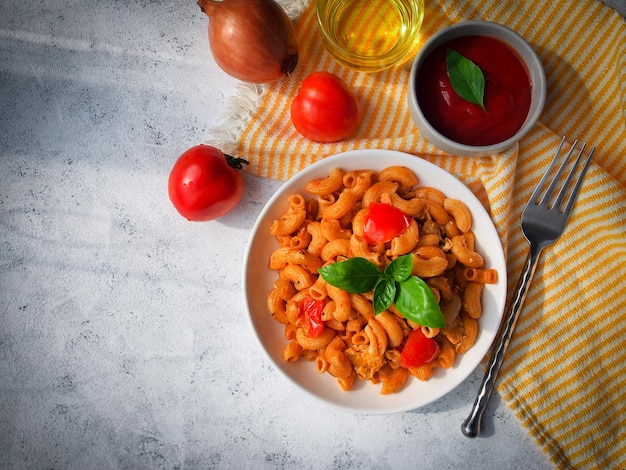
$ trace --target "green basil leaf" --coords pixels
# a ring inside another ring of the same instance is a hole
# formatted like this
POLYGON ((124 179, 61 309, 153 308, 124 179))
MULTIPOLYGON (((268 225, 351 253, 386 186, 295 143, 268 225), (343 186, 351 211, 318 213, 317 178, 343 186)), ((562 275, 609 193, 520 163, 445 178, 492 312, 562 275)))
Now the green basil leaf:
POLYGON ((415 276, 411 276, 404 281, 400 282, 395 304, 399 312, 406 318, 420 325, 435 328, 441 328, 445 327, 445 321, 437 300, 435 296, 426 283, 421 279, 415 276))
POLYGON ((364 293, 373 290, 382 275, 378 267, 364 258, 356 257, 324 266, 318 270, 323 279, 328 283, 338 288, 351 293, 364 293))
POLYGON ((381 277, 375 287, 374 291, 373 302, 375 314, 376 315, 388 309, 393 302, 396 296, 396 283, 393 279, 386 277, 381 277))
POLYGON ((485 79, 482 71, 476 64, 452 49, 448 49, 446 58, 448 74, 452 87, 461 98, 478 105, 485 109, 484 102, 485 79))
POLYGON ((386 267, 384 272, 385 276, 392 277, 396 282, 401 282, 407 279, 411 274, 412 269, 413 265, 413 254, 408 254, 399 257, 394 260, 386 267))

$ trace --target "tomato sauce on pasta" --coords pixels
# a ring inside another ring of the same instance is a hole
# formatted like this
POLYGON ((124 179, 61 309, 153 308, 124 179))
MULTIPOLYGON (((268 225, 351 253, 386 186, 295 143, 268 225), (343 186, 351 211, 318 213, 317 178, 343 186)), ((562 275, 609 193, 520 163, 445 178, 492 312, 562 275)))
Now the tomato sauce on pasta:
POLYGON ((286 342, 282 358, 290 363, 302 359, 313 361, 316 372, 332 374, 343 391, 350 390, 357 379, 381 385, 380 394, 389 394, 399 392, 411 376, 424 381, 430 379, 437 368, 450 369, 458 355, 465 353, 476 341, 482 309, 481 298, 485 283, 497 283, 497 271, 484 266, 484 259, 475 249, 476 242, 472 227, 472 215, 463 201, 449 198, 440 190, 419 184, 417 176, 405 166, 390 166, 378 172, 370 170, 350 171, 334 168, 327 177, 310 181, 305 188, 307 194, 295 194, 288 197, 289 207, 271 226, 270 230, 280 244, 269 259, 269 269, 277 271, 277 278, 267 298, 268 310, 274 319, 284 325, 286 342), (327 283, 317 272, 322 266, 355 257, 365 258, 383 270, 393 259, 408 254, 413 258, 412 274, 424 280, 436 297, 445 321, 445 328, 432 328, 409 321, 392 305, 381 313, 375 315, 371 292, 362 294, 349 293, 327 283), (375 203, 387 203, 399 209, 410 218, 410 227, 386 243, 370 244, 365 237, 363 220, 368 207, 375 203), (416 367, 402 367, 400 358, 409 334, 417 329, 437 343, 439 352, 432 360, 416 367), (316 328, 316 334, 309 337, 310 330, 303 325, 301 306, 306 301, 309 306, 313 301, 320 310, 323 328, 316 328))

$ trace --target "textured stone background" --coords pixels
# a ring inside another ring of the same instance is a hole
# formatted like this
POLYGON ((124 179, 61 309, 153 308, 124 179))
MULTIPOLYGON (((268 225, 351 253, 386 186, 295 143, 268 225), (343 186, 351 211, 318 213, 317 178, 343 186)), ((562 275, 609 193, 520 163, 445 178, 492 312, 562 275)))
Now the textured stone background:
POLYGON ((204 140, 208 129, 218 124, 236 83, 214 66, 206 42, 206 20, 193 1, 82 2, 75 0, 50 2, 4 1, 0 7, 0 339, 0 468, 409 468, 551 468, 548 460, 495 395, 485 418, 486 437, 468 441, 458 429, 468 411, 480 381, 479 370, 448 396, 418 411, 388 416, 365 416, 343 413, 314 402, 286 382, 262 355, 248 326, 240 293, 243 252, 255 217, 280 183, 245 175, 247 190, 242 204, 222 220, 203 224, 189 224, 174 211, 167 197, 166 180, 174 160, 185 149, 204 140))

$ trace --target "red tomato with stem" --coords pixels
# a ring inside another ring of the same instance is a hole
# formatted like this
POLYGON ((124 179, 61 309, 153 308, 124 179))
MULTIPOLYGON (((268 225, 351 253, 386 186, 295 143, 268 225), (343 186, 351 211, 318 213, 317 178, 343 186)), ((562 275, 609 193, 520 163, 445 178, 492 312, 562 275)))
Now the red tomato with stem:
POLYGON ((206 221, 215 219, 224 215, 234 208, 240 201, 244 190, 243 178, 238 170, 242 168, 242 164, 249 164, 246 160, 235 158, 224 154, 218 148, 201 144, 187 150, 179 157, 170 174, 168 182, 168 192, 171 202, 181 215, 191 221, 206 221))
POLYGON ((322 318, 322 316, 324 305, 323 301, 314 299, 307 294, 301 301, 299 307, 299 321, 307 336, 311 338, 315 338, 322 334, 324 330, 324 324, 322 318))
POLYGON ((394 206, 384 203, 373 203, 368 208, 364 222, 364 237, 369 244, 381 244, 390 241, 409 227, 411 218, 394 206))
POLYGON ((342 79, 330 73, 322 71, 312 73, 303 80, 299 93, 292 102, 290 110, 292 122, 297 131, 305 137, 314 141, 325 143, 334 142, 344 139, 356 131, 359 125, 360 113, 358 101, 346 84, 342 79))
POLYGON ((437 342, 433 338, 428 338, 422 333, 421 329, 414 329, 409 335, 401 352, 400 365, 406 368, 414 368, 429 362, 433 360, 440 353, 440 348, 437 342))

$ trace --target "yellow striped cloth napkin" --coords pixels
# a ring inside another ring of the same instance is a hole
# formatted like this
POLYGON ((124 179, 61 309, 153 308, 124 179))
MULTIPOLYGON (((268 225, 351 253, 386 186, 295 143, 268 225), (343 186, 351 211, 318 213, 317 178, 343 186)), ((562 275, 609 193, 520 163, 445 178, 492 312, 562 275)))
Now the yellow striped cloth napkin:
POLYGON ((408 67, 400 67, 375 74, 356 73, 337 64, 325 51, 319 38, 314 7, 303 4, 296 23, 301 58, 293 76, 267 86, 242 85, 220 133, 214 134, 227 149, 250 160, 249 171, 267 178, 286 179, 304 167, 328 155, 353 149, 378 148, 410 152, 436 164, 463 180, 490 210, 506 251, 511 291, 519 276, 528 247, 519 228, 522 208, 549 162, 563 134, 598 147, 565 235, 543 254, 513 338, 498 383, 499 392, 558 468, 626 468, 626 223, 626 24, 622 15, 594 0, 513 0, 491 1, 427 0, 420 43, 445 26, 462 20, 483 19, 505 24, 525 36, 541 57, 548 80, 547 105, 539 123, 518 145, 504 153, 480 159, 448 156, 424 140, 413 124, 406 103, 408 67), (298 135, 289 119, 289 106, 305 76, 316 70, 327 70, 343 78, 358 97, 364 114, 361 128, 352 139, 334 144, 317 144, 298 135))

